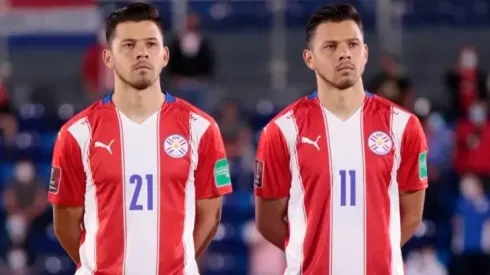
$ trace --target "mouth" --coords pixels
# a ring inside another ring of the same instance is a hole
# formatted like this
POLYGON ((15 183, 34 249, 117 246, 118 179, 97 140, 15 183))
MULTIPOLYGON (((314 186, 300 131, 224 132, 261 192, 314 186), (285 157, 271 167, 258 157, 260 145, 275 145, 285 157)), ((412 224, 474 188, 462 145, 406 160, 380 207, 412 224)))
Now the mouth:
POLYGON ((355 69, 353 65, 351 64, 341 64, 343 65, 339 65, 337 68, 337 71, 344 71, 348 70, 350 71, 355 69))
POLYGON ((134 70, 138 70, 143 69, 150 70, 152 69, 151 65, 145 63, 143 64, 137 64, 134 68, 134 70))

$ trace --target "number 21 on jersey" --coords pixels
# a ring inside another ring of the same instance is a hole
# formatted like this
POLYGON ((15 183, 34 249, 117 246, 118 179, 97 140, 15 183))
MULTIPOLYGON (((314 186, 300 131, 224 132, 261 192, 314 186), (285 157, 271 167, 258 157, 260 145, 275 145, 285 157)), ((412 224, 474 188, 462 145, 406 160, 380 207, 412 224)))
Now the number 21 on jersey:
POLYGON ((133 186, 133 193, 129 195, 131 198, 130 203, 129 210, 134 211, 139 211, 146 210, 151 211, 154 209, 153 194, 154 182, 154 178, 152 174, 148 174, 144 175, 135 174, 130 176, 129 180, 129 184, 133 186))
POLYGON ((340 205, 343 206, 356 206, 356 171, 354 170, 341 170, 339 171, 340 181, 340 205))

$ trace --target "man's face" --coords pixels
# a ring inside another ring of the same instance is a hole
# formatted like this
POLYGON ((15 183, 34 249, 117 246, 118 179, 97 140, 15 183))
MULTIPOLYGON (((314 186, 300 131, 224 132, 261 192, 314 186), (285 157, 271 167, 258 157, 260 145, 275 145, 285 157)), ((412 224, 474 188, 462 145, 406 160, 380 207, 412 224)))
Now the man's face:
POLYGON ((138 90, 145 89, 157 81, 163 68, 168 64, 169 54, 168 48, 163 45, 163 36, 158 26, 153 21, 142 21, 140 22, 127 22, 119 24, 116 28, 109 50, 104 51, 104 61, 109 68, 113 69, 118 78, 130 86, 138 90))
POLYGON ((303 55, 305 62, 309 68, 315 71, 324 81, 341 90, 349 88, 358 82, 364 71, 367 60, 368 52, 367 47, 364 43, 362 32, 357 24, 351 20, 339 22, 327 22, 319 24, 310 42, 309 48, 304 51, 303 55))

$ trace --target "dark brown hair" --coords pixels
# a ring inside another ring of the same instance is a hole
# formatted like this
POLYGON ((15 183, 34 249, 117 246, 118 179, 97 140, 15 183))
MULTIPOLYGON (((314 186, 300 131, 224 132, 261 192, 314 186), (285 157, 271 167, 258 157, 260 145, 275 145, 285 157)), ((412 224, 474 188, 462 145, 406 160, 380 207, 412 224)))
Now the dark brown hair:
POLYGON ((163 28, 161 22, 158 10, 150 5, 145 3, 133 3, 121 8, 116 10, 109 15, 105 23, 105 29, 106 41, 110 43, 114 36, 116 28, 119 24, 127 22, 132 22, 151 21, 155 23, 160 29, 163 33, 163 28))
POLYGON ((338 4, 333 4, 324 6, 319 9, 312 14, 307 24, 306 29, 306 42, 309 43, 314 35, 317 28, 320 24, 328 22, 340 22, 350 20, 354 21, 359 27, 363 31, 362 19, 357 10, 354 6, 347 4, 340 3, 338 4))

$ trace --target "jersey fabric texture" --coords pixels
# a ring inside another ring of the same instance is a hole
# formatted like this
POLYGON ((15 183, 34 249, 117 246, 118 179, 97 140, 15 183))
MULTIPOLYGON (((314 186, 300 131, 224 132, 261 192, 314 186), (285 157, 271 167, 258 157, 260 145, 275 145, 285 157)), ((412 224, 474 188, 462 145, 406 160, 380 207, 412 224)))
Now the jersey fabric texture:
POLYGON ((427 169, 426 162, 427 146, 424 133, 417 117, 386 100, 371 94, 367 93, 362 107, 346 121, 341 120, 322 106, 315 91, 286 108, 264 128, 260 139, 256 160, 255 195, 265 198, 289 198, 287 216, 289 235, 285 245, 287 264, 286 275, 345 275, 349 274, 364 275, 400 275, 404 273, 400 244, 401 232, 400 223, 399 192, 421 190, 427 188, 427 169))
POLYGON ((109 96, 94 104, 71 119, 60 130, 55 146, 52 164, 52 175, 48 200, 53 204, 84 208, 82 237, 79 251, 81 262, 75 275, 96 274, 193 274, 199 274, 195 257, 193 236, 196 200, 216 197, 232 191, 225 151, 218 126, 212 118, 185 101, 166 93, 166 99, 160 110, 140 124, 134 122, 116 109, 109 96))

